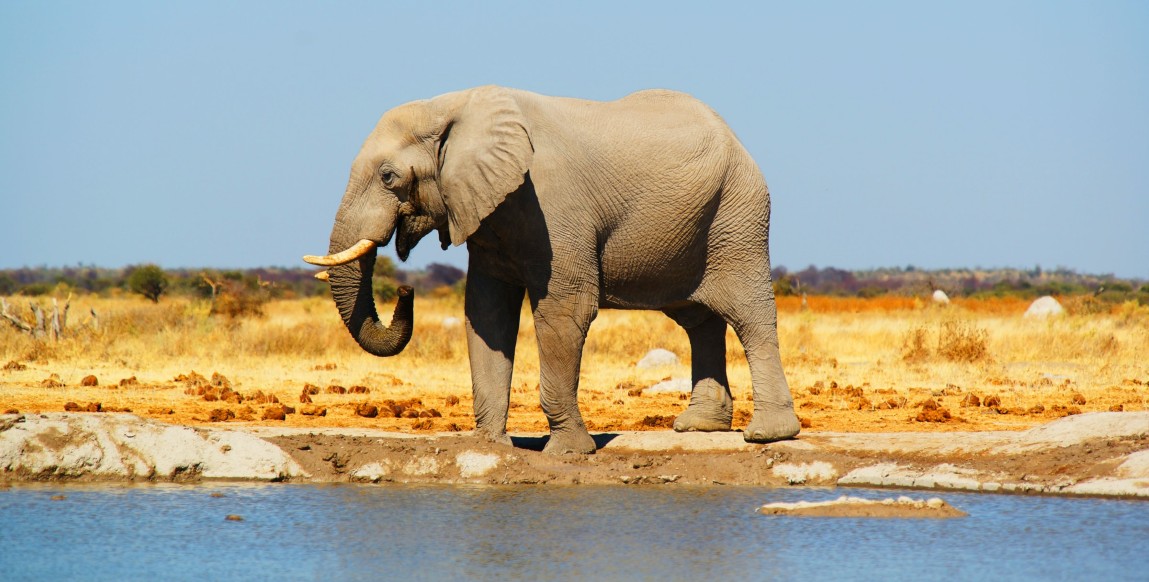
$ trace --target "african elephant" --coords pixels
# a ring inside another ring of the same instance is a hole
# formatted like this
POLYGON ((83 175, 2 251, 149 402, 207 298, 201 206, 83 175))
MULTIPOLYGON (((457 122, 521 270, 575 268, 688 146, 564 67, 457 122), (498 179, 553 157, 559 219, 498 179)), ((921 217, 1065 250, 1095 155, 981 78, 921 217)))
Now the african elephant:
POLYGON ((513 362, 523 293, 529 298, 539 343, 541 404, 551 431, 546 453, 590 453, 596 449, 579 411, 577 397, 582 351, 588 329, 600 308, 661 310, 687 330, 692 352, 693 389, 687 410, 674 423, 677 431, 715 431, 731 429, 733 407, 726 373, 725 330, 731 324, 747 352, 755 409, 744 439, 762 443, 794 437, 800 429, 780 360, 768 246, 770 200, 766 183, 754 161, 722 119, 706 105, 685 94, 663 90, 640 91, 610 103, 554 97, 488 85, 402 105, 384 113, 354 161, 330 238, 329 255, 304 259, 329 268, 332 296, 349 331, 367 352, 385 357, 400 353, 412 335, 412 294, 403 289, 390 328, 379 323, 370 284, 376 249, 396 237, 396 251, 403 261, 420 239, 435 229, 443 246, 467 244, 469 263, 465 294, 465 315, 477 434, 509 445, 506 429, 513 362))

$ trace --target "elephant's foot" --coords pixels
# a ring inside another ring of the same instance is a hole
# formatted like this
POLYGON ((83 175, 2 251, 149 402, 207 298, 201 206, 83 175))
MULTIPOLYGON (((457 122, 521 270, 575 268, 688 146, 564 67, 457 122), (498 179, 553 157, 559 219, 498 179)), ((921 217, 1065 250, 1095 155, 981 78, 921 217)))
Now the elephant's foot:
POLYGON ((513 446, 512 440, 505 431, 492 431, 481 428, 477 428, 472 432, 473 436, 479 437, 494 443, 509 446, 513 446))
POLYGON ((702 432, 727 431, 731 429, 733 413, 733 402, 726 388, 712 380, 705 380, 694 387, 688 408, 676 418, 673 427, 675 431, 680 432, 698 431, 702 432))
POLYGON ((591 454, 595 452, 597 447, 589 432, 584 429, 580 431, 572 431, 552 432, 548 441, 543 450, 544 453, 553 455, 576 454, 591 454))
POLYGON ((800 432, 800 424, 793 408, 781 408, 770 411, 760 410, 755 410, 750 423, 744 431, 744 440, 753 443, 766 443, 794 438, 800 432))

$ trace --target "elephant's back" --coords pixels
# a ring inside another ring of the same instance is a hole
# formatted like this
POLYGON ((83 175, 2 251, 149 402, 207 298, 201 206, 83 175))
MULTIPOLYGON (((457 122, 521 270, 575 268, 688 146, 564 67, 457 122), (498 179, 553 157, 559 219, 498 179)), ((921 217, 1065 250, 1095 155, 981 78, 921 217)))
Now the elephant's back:
POLYGON ((740 163, 738 142, 722 120, 704 104, 684 93, 650 89, 610 102, 530 96, 522 103, 535 149, 531 175, 539 205, 550 219, 547 224, 552 238, 593 237, 592 246, 597 247, 604 304, 618 307, 653 308, 688 298, 699 285, 711 246, 711 235, 731 169, 740 163))
POLYGON ((670 188, 685 195, 711 194, 719 188, 736 139, 722 120, 707 106, 687 94, 662 89, 641 91, 609 102, 565 98, 554 98, 529 94, 523 105, 529 125, 536 158, 531 174, 545 179, 547 174, 566 187, 576 186, 607 195, 613 194, 626 198, 620 202, 643 200, 644 195, 662 195, 670 188))

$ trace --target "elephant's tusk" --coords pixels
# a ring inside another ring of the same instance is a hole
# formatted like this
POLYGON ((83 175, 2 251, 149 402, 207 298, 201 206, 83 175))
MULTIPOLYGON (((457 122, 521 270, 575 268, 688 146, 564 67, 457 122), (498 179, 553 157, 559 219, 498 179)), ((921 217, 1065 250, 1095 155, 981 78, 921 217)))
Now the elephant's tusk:
POLYGON ((322 256, 308 255, 303 257, 303 260, 311 264, 321 266, 336 266, 346 264, 359 258, 375 248, 377 244, 364 238, 351 247, 341 252, 332 255, 322 256))
POLYGON ((314 279, 315 278, 321 281, 329 281, 329 273, 326 271, 320 271, 314 275, 314 279))

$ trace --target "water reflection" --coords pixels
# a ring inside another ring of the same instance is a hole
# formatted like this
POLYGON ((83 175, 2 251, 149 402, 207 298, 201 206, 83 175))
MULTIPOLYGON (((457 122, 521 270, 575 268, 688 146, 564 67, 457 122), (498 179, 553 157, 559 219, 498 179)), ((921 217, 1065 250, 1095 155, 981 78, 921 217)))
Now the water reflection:
MULTIPOLYGON (((1143 502, 953 494, 942 496, 971 515, 957 520, 880 520, 768 517, 755 514, 753 509, 766 502, 829 499, 842 494, 836 490, 733 487, 571 487, 214 485, 204 486, 70 487, 17 487, 0 491, 0 570, 4 579, 313 579, 336 580, 421 579, 803 579, 1137 579, 1141 573, 1141 543, 1149 537, 1149 506, 1143 502), (244 516, 243 522, 225 522, 228 513, 244 516)), ((849 490, 849 494, 883 498, 897 492, 849 490)))

